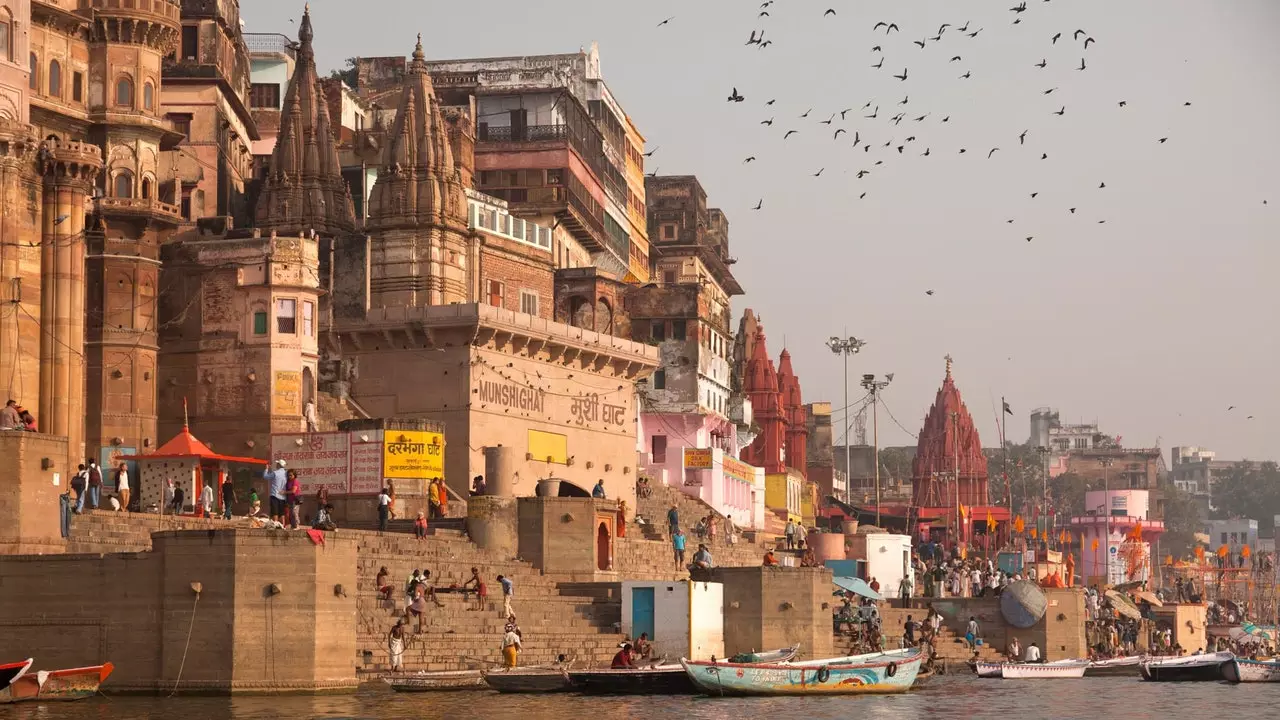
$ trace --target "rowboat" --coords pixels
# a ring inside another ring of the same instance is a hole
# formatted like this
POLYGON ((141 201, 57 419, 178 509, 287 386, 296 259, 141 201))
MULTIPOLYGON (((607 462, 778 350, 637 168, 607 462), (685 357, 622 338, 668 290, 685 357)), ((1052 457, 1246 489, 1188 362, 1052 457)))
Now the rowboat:
POLYGON ((82 699, 97 694, 100 686, 115 668, 110 662, 101 665, 51 671, 42 671, 32 674, 23 674, 16 678, 6 687, 0 689, 0 703, 11 703, 29 701, 65 701, 82 699))
POLYGON ((6 687, 25 674, 33 662, 31 658, 19 662, 0 665, 0 688, 6 687))
POLYGON ((382 679, 395 691, 400 692, 419 692, 479 690, 488 688, 481 669, 469 669, 467 670, 419 672, 412 674, 401 674, 386 676, 382 679))
POLYGON ((1217 681, 1223 678, 1222 667, 1236 658, 1232 652, 1215 653, 1175 657, 1162 657, 1150 658, 1140 663, 1139 667, 1144 680, 1169 682, 1184 681, 1217 681))
POLYGON ((490 688, 502 693, 540 693, 565 691, 571 688, 567 672, 562 668, 513 668, 484 671, 484 680, 490 688))
POLYGON ((1233 658, 1232 660, 1223 664, 1221 670, 1223 677, 1228 681, 1234 683, 1280 682, 1280 662, 1274 661, 1259 661, 1240 658, 1233 658))
POLYGON ((1091 661, 1085 672, 1085 677, 1116 676, 1138 675, 1140 671, 1139 667, 1143 659, 1143 656, 1126 656, 1103 660, 1091 661))
POLYGON ((714 695, 818 695, 899 693, 910 689, 919 672, 923 654, 918 648, 798 662, 760 663, 750 664, 680 660, 691 682, 704 692, 714 695))
POLYGON ((975 669, 979 678, 1006 679, 1059 679, 1083 677, 1089 664, 1087 660, 1061 660, 1045 663, 1009 662, 998 663, 986 662, 975 663, 975 669))
MULTIPOLYGON (((620 669, 593 669, 568 672, 571 689, 588 694, 693 694, 699 691, 687 674, 684 666, 678 663, 669 664, 658 663, 648 667, 620 669)), ((756 665, 762 663, 782 663, 790 660, 798 653, 799 647, 795 646, 762 653, 749 653, 741 656, 755 659, 740 665, 756 665)))

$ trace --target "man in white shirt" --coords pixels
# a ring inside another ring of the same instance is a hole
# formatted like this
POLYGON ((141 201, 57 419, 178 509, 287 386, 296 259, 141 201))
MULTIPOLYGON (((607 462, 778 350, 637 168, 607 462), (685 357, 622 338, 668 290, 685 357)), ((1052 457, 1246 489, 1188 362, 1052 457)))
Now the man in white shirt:
POLYGON ((127 512, 130 498, 130 491, 128 471, 126 463, 121 463, 117 471, 116 482, 117 480, 117 491, 122 508, 127 512))
POLYGON ((1029 663, 1037 663, 1041 661, 1041 652, 1037 645, 1033 642, 1027 647, 1025 655, 1025 661, 1029 663))

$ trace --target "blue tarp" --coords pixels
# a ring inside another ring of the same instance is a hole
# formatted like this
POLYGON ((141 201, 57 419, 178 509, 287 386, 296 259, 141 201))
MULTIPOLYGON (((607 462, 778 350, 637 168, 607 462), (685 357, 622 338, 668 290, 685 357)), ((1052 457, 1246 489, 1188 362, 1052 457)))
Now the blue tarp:
POLYGON ((881 600, 882 596, 873 590, 866 582, 859 578, 847 577, 833 577, 833 583, 842 589, 873 600, 881 600))

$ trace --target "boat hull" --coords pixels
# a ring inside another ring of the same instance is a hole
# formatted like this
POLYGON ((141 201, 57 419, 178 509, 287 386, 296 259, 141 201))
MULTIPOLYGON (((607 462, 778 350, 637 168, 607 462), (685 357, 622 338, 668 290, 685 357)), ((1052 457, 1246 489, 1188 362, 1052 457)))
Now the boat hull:
POLYGON ((922 656, 919 651, 860 655, 861 662, 841 664, 828 664, 821 661, 812 661, 800 664, 743 664, 682 661, 689 679, 703 692, 713 695, 819 695, 886 694, 906 692, 912 687, 920 670, 922 656))
POLYGON ((1238 658, 1223 664, 1221 671, 1224 678, 1228 681, 1234 683, 1247 683, 1280 682, 1280 662, 1272 662, 1256 661, 1238 658))
POLYGON ((1005 666, 1002 673, 1003 679, 1076 679, 1084 677, 1088 662, 1081 661, 1076 663, 1043 664, 1039 663, 1012 663, 1005 666))
POLYGON ((1101 677, 1134 676, 1140 675, 1140 667, 1142 660, 1140 656, 1122 658, 1090 663, 1085 672, 1085 677, 1101 677))
POLYGON ((7 687, 27 672, 34 661, 30 658, 23 661, 0 665, 0 688, 7 687))
POLYGON ((677 665, 654 668, 626 669, 607 669, 574 671, 568 672, 571 689, 587 694, 693 694, 698 691, 681 666, 677 665))
POLYGON ((115 668, 110 662, 103 665, 52 671, 42 671, 32 674, 24 674, 16 679, 8 686, 0 690, 0 703, 13 703, 31 701, 70 701, 82 699, 96 695, 101 685, 115 668))
POLYGON ((482 670, 471 670, 431 672, 385 677, 384 681, 396 692, 426 692, 476 690, 487 689, 482 670))
POLYGON ((1209 682, 1223 680, 1223 666, 1232 661, 1231 657, 1225 658, 1205 655, 1202 660, 1183 658, 1179 658, 1174 662, 1154 660, 1139 665, 1142 678, 1147 681, 1160 682, 1209 682))
POLYGON ((566 691, 572 688, 568 676, 563 670, 502 670, 485 672, 484 680, 489 687, 501 693, 545 693, 566 691))

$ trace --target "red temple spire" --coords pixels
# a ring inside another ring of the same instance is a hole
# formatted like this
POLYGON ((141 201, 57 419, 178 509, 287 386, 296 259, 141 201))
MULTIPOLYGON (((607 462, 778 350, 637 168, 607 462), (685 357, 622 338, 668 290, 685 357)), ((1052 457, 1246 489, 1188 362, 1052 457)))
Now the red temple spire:
POLYGON ((751 445, 741 451, 741 458, 745 461, 765 469, 768 474, 785 472, 782 458, 786 421, 783 414, 782 399, 776 370, 768 355, 763 325, 758 325, 747 365, 744 384, 744 390, 751 402, 754 420, 760 431, 751 445))
POLYGON ((780 356, 778 370, 778 384, 782 399, 782 408, 786 424, 785 441, 785 465, 797 470, 807 478, 807 417, 802 398, 800 383, 792 367, 791 356, 788 350, 784 349, 780 356))
POLYGON ((952 374, 952 360, 949 354, 946 358, 946 375, 919 435, 917 454, 913 462, 913 504, 919 507, 953 507, 956 503, 956 487, 959 492, 959 503, 968 506, 987 506, 988 469, 978 432, 955 384, 952 374))

